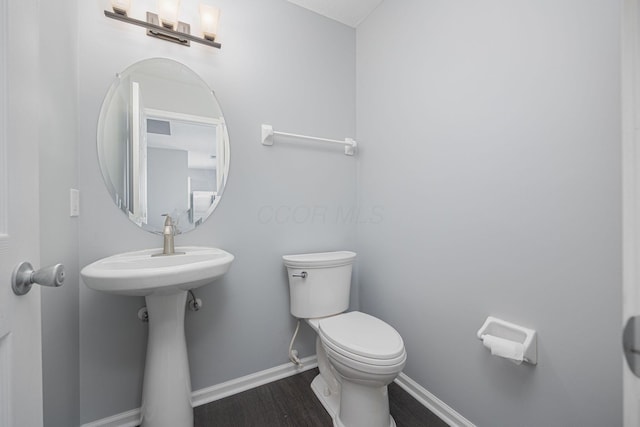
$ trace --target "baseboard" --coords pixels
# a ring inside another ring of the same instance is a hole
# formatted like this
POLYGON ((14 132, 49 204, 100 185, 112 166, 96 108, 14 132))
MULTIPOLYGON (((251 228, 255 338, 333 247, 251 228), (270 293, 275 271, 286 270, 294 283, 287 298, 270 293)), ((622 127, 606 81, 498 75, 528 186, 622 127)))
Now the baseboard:
MULTIPOLYGON (((315 368, 318 362, 315 355, 302 359, 303 367, 298 367, 290 363, 285 364, 199 390, 192 393, 192 405, 195 407, 215 401, 272 382, 315 368)), ((423 405, 452 427, 475 427, 475 425, 466 419, 427 390, 402 372, 395 381, 403 389, 423 405)), ((134 427, 139 425, 141 421, 141 412, 138 408, 85 424, 80 427, 134 427)))
MULTIPOLYGON (((193 408, 208 403, 281 379, 315 368, 317 365, 316 355, 301 359, 303 366, 299 367, 292 364, 288 363, 242 377, 238 378, 203 389, 193 392, 191 397, 193 408)), ((134 427, 139 425, 141 421, 141 410, 139 408, 88 423, 82 425, 81 427, 134 427)))
POLYGON ((453 427, 474 427, 476 426, 423 387, 402 372, 395 380, 396 385, 397 384, 418 401, 450 426, 453 427))
POLYGON ((81 427, 135 427, 140 425, 141 421, 141 412, 139 408, 118 414, 112 416, 88 423, 82 425, 81 427))
POLYGON ((196 391, 192 393, 192 401, 193 407, 199 406, 272 382, 315 368, 317 365, 316 355, 301 359, 303 366, 299 367, 289 363, 235 379, 207 388, 196 391))

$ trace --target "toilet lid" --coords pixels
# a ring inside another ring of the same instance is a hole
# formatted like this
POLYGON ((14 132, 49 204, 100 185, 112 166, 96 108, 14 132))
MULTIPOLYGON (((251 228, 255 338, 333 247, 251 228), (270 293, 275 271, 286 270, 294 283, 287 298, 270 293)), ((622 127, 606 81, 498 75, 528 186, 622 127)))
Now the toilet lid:
POLYGON ((291 255, 287 255, 283 256, 284 263, 286 267, 295 268, 318 268, 337 267, 352 264, 356 256, 356 253, 348 251, 339 251, 337 252, 311 253, 307 254, 291 255))
POLYGON ((355 311, 323 319, 319 323, 319 330, 322 337, 335 346, 351 353, 368 358, 385 360, 400 357, 404 352, 404 343, 398 332, 392 327, 383 321, 367 314, 355 311))

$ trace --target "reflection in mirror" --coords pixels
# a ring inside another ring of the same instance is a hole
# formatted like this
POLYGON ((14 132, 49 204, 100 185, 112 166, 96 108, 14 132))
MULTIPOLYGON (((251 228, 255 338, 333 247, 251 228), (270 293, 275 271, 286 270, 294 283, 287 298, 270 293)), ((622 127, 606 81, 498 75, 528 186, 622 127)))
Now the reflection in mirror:
POLYGON ((198 75, 180 63, 166 59, 150 59, 134 64, 117 77, 103 103, 98 129, 98 154, 105 183, 116 204, 137 225, 150 232, 161 233, 164 221, 163 214, 171 215, 179 232, 192 230, 206 220, 220 200, 228 174, 229 164, 229 141, 223 115, 214 94, 198 75))

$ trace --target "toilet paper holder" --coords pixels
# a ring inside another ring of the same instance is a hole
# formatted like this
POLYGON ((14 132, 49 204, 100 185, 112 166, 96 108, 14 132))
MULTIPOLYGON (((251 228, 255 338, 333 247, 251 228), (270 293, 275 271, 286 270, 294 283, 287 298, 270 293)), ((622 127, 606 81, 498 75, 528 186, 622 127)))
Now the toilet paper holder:
POLYGON ((537 332, 532 329, 523 327, 501 319, 489 316, 477 333, 477 337, 485 343, 485 338, 496 339, 502 342, 507 342, 508 345, 518 346, 522 345, 522 360, 512 359, 516 363, 523 361, 535 365, 537 364, 537 332))

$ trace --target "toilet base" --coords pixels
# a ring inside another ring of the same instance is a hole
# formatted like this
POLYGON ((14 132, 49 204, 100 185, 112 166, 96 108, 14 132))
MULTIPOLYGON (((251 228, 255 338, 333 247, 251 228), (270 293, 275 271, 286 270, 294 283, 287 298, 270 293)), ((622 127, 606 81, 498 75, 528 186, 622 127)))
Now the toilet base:
MULTIPOLYGON (((340 391, 336 392, 331 392, 325 380, 321 375, 317 375, 311 383, 311 388, 326 410, 332 418, 334 427, 350 427, 345 425, 339 420, 338 416, 340 407, 340 391)), ((389 427, 396 427, 396 423, 392 416, 389 416, 390 420, 389 427)))
POLYGON ((329 388, 324 378, 319 374, 314 379, 311 384, 311 388, 324 407, 334 421, 339 411, 340 399, 340 391, 332 393, 329 388))

